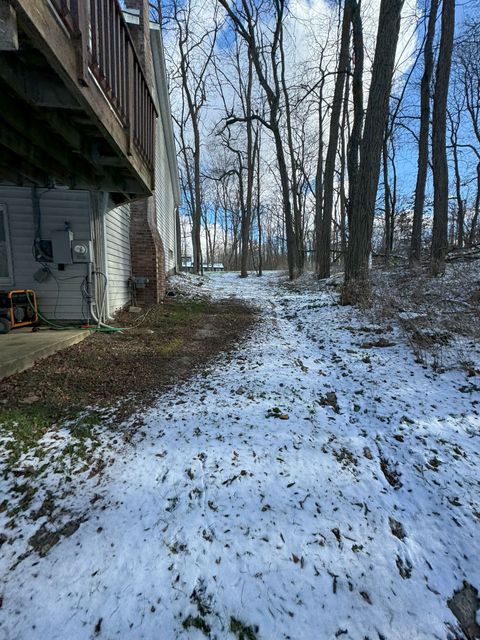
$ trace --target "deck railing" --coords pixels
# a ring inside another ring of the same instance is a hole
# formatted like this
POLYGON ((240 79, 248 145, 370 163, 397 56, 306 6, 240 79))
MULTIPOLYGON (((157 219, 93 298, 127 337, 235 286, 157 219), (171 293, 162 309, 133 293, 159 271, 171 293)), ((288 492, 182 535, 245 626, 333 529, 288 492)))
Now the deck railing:
POLYGON ((51 0, 69 34, 76 43, 80 83, 88 84, 90 71, 100 86, 122 124, 128 132, 130 145, 134 146, 140 154, 150 170, 153 170, 154 156, 154 143, 156 111, 147 80, 135 49, 131 35, 117 0, 51 0))

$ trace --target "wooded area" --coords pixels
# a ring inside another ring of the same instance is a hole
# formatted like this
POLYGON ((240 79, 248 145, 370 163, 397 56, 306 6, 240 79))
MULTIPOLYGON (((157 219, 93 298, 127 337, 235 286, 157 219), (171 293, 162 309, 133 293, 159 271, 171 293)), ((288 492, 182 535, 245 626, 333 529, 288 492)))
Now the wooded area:
POLYGON ((480 0, 47 0, 0 0, 0 106, 0 142, 8 152, 0 185, 0 286, 0 397, 0 639, 11 640, 344 640, 480 640, 480 76, 480 0), (62 164, 53 156, 63 151, 69 161, 62 164), (28 164, 14 150, 22 144, 28 164), (82 166, 92 171, 86 184, 82 166))
POLYGON ((372 5, 356 0, 309 5, 284 0, 232 1, 175 0, 166 3, 151 2, 151 18, 161 23, 165 41, 180 162, 184 206, 180 213, 183 255, 193 254, 194 272, 219 262, 246 277, 248 270, 287 268, 292 280, 306 270, 315 270, 320 278, 330 277, 332 270, 345 272, 344 301, 354 301, 368 283, 370 265, 395 262, 413 267, 427 266, 431 274, 441 274, 450 249, 476 246, 479 240, 480 178, 480 21, 467 4, 456 17, 454 0, 416 2, 386 0, 372 5))

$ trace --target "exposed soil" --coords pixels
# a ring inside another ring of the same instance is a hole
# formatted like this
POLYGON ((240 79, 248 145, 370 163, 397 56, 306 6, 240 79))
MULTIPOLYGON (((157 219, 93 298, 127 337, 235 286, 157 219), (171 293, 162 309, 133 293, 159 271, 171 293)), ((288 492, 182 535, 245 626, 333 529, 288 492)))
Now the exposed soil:
POLYGON ((113 406, 121 416, 126 416, 140 407, 150 403, 158 393, 186 378, 215 356, 230 349, 255 322, 256 313, 242 302, 232 299, 216 302, 205 299, 189 300, 176 298, 168 298, 164 303, 152 308, 140 323, 138 314, 123 313, 118 319, 121 326, 137 326, 124 332, 95 334, 80 343, 37 363, 33 368, 2 381, 0 396, 0 414, 23 407, 28 414, 40 413, 54 420, 69 416, 88 406, 102 407, 113 406))

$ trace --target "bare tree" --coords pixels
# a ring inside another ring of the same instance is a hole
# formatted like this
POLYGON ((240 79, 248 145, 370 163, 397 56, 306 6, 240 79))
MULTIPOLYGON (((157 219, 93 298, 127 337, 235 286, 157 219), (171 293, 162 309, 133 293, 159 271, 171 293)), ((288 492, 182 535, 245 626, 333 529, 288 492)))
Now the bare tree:
POLYGON ((448 167, 446 147, 446 124, 448 91, 450 75, 454 34, 455 16, 455 0, 443 0, 440 47, 437 67, 433 105, 432 136, 432 152, 434 199, 434 208, 431 255, 431 270, 434 275, 444 272, 445 258, 448 248, 448 167))
POLYGON ((348 145, 347 158, 348 182, 348 207, 347 211, 350 225, 351 213, 351 209, 354 199, 355 186, 357 177, 359 157, 359 151, 362 133, 364 109, 363 98, 364 45, 363 36, 363 28, 361 14, 361 0, 358 0, 352 10, 352 29, 354 61, 354 67, 352 81, 353 109, 353 123, 348 145))
POLYGON ((179 52, 179 61, 173 79, 179 83, 182 97, 182 108, 181 115, 173 116, 178 128, 181 152, 185 165, 187 177, 184 183, 187 188, 185 192, 191 217, 193 257, 193 269, 196 274, 202 271, 201 227, 202 221, 202 186, 201 163, 202 143, 200 127, 201 112, 205 105, 207 96, 207 80, 214 52, 219 26, 215 16, 211 28, 196 33, 194 25, 195 19, 192 15, 191 3, 183 3, 173 0, 171 21, 176 33, 176 39, 179 52), (193 140, 189 140, 189 126, 193 140))
POLYGON ((360 147, 360 160, 351 212, 351 226, 345 273, 344 302, 352 302, 358 299, 359 285, 365 285, 368 280, 368 267, 373 225, 373 215, 377 191, 384 133, 388 117, 388 110, 400 24, 403 0, 381 0, 377 37, 371 83, 365 119, 365 124, 360 147))
POLYGON ((280 49, 286 5, 285 0, 272 0, 272 6, 274 17, 274 24, 272 28, 271 40, 267 46, 263 40, 265 35, 258 31, 259 14, 260 8, 247 0, 241 0, 238 5, 230 4, 228 0, 217 0, 225 10, 235 30, 247 43, 249 51, 256 73, 259 82, 265 94, 269 109, 268 121, 257 114, 255 115, 272 133, 275 142, 276 156, 282 194, 285 224, 289 277, 294 280, 301 272, 301 263, 295 231, 292 208, 289 173, 282 135, 281 116, 280 108, 282 95, 281 77, 282 69, 282 62, 280 49))
POLYGON ((462 180, 460 171, 459 152, 459 131, 461 120, 461 107, 457 102, 454 114, 450 109, 447 112, 450 128, 450 139, 455 177, 455 187, 457 207, 456 234, 456 239, 458 248, 463 248, 464 244, 465 210, 465 205, 462 194, 462 180))
POLYGON ((430 103, 430 88, 434 65, 433 44, 435 33, 435 26, 439 0, 431 0, 426 37, 424 47, 424 69, 421 81, 420 98, 420 128, 418 146, 418 164, 415 194, 413 224, 409 259, 411 267, 419 263, 421 257, 422 227, 429 154, 430 103))
POLYGON ((480 20, 476 19, 468 23, 467 28, 457 48, 456 62, 457 66, 457 74, 463 89, 463 95, 466 110, 470 118, 471 129, 476 145, 470 144, 464 145, 475 155, 476 169, 477 194, 474 203, 474 212, 471 226, 468 236, 468 243, 472 245, 475 240, 480 206, 480 20))
POLYGON ((332 215, 333 207, 335 168, 338 145, 340 120, 344 93, 344 88, 349 65, 349 48, 352 13, 355 4, 354 0, 345 0, 342 21, 340 47, 329 128, 329 138, 325 163, 325 168, 323 182, 323 207, 317 252, 317 273, 320 278, 326 278, 330 276, 332 215))

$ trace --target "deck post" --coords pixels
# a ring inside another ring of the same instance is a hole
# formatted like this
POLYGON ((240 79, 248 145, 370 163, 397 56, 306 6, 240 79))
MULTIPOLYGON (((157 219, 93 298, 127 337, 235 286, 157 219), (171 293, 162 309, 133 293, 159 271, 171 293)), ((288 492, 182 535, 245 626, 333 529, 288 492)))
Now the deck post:
POLYGON ((0 0, 0 51, 17 51, 19 47, 18 40, 18 34, 16 13, 12 5, 6 0, 0 0))
POLYGON ((83 1, 77 2, 77 20, 75 40, 78 72, 78 81, 83 86, 88 86, 89 54, 89 50, 88 46, 89 42, 89 27, 90 23, 89 12, 89 2, 83 1))

